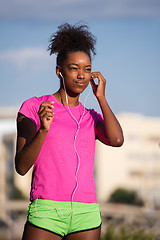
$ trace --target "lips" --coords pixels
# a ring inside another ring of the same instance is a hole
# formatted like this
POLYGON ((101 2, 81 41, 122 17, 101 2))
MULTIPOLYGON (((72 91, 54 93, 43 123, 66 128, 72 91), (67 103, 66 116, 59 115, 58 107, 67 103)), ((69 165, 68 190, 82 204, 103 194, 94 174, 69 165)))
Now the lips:
POLYGON ((84 86, 86 83, 83 81, 75 81, 76 84, 80 86, 84 86))

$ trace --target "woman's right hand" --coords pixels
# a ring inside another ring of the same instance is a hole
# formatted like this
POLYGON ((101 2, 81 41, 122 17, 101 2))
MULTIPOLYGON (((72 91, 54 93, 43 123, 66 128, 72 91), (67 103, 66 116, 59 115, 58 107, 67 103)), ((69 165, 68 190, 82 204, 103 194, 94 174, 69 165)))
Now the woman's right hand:
POLYGON ((54 105, 53 107, 54 102, 52 101, 44 101, 40 106, 38 113, 40 119, 41 125, 41 129, 43 129, 47 131, 48 132, 50 128, 51 124, 53 120, 53 116, 54 114, 53 109, 54 105))

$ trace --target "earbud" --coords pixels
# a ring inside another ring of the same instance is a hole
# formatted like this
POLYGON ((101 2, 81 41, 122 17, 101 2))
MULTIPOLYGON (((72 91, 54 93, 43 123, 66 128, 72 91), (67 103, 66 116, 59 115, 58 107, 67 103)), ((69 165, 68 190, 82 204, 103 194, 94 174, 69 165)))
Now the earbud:
POLYGON ((59 74, 61 77, 62 79, 63 77, 61 71, 59 74))

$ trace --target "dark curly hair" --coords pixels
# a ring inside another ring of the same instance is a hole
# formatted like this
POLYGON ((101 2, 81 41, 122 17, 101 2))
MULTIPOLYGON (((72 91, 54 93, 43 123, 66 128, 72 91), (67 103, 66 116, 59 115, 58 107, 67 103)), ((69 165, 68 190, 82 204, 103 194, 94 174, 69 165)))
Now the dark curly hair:
POLYGON ((67 23, 64 24, 59 26, 57 32, 50 36, 50 44, 48 48, 49 52, 50 50, 50 55, 55 54, 57 54, 57 65, 62 66, 62 65, 68 54, 69 53, 79 51, 85 52, 92 60, 91 53, 92 52, 94 56, 96 54, 94 44, 95 46, 96 41, 95 36, 91 35, 93 34, 88 31, 88 26, 86 25, 81 25, 79 26, 78 24, 72 25, 71 25, 67 23))

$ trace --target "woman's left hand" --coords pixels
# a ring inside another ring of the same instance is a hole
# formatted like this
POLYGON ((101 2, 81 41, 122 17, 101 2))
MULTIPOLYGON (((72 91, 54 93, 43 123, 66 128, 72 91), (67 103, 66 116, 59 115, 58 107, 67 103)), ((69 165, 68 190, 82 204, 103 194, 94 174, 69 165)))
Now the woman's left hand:
POLYGON ((99 72, 92 72, 90 81, 92 86, 93 92, 97 99, 101 109, 103 116, 104 120, 103 121, 99 121, 96 126, 96 137, 103 143, 110 146, 119 147, 123 144, 124 139, 123 137, 123 133, 121 127, 119 123, 109 106, 107 101, 105 97, 105 91, 106 81, 102 74, 99 72), (95 83, 95 78, 99 79, 98 80, 98 84, 95 83))
POLYGON ((92 72, 91 74, 91 78, 90 82, 93 90, 94 95, 98 98, 104 96, 105 96, 105 92, 106 80, 100 72, 92 72), (95 80, 96 77, 98 80, 98 84, 96 84, 94 80, 95 80))

